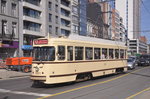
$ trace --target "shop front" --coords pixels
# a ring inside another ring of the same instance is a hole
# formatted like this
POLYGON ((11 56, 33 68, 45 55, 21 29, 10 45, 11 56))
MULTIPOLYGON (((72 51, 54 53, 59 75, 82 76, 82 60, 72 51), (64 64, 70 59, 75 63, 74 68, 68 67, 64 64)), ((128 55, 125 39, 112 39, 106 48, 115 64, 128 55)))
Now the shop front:
POLYGON ((17 51, 18 51, 19 46, 19 42, 17 41, 5 41, 7 40, 0 42, 0 59, 1 59, 5 60, 6 58, 13 57, 17 57, 18 53, 17 51))

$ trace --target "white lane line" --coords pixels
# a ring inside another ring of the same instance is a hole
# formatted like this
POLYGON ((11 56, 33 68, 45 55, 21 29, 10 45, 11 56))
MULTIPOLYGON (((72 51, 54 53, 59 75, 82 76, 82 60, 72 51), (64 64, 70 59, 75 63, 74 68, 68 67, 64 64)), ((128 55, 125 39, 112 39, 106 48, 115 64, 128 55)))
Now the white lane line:
POLYGON ((13 91, 4 89, 0 89, 0 93, 8 93, 21 95, 25 95, 36 96, 41 96, 39 97, 44 96, 49 96, 51 94, 43 94, 30 92, 25 92, 17 91, 13 91))

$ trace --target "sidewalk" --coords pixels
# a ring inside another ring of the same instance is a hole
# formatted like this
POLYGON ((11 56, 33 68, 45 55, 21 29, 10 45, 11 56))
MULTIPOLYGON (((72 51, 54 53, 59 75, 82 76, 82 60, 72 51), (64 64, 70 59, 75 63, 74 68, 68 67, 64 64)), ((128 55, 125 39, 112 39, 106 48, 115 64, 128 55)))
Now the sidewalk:
POLYGON ((0 69, 0 79, 7 79, 11 78, 20 77, 30 76, 31 72, 27 73, 20 72, 16 71, 9 71, 5 69, 0 69))

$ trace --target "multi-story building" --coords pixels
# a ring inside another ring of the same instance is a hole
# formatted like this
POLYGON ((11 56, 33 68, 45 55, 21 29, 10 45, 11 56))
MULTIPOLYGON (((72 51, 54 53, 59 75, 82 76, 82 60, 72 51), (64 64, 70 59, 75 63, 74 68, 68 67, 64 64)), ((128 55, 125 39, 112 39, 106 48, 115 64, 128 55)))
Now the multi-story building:
POLYGON ((140 35, 140 31, 139 33, 140 29, 140 2, 141 4, 140 0, 115 0, 115 5, 116 9, 120 12, 120 16, 123 18, 125 27, 127 28, 127 33, 129 34, 127 34, 129 39, 139 39, 140 35))
POLYGON ((87 5, 87 21, 88 19, 87 30, 88 36, 96 37, 99 38, 103 38, 103 34, 104 36, 103 31, 103 25, 104 27, 103 22, 104 24, 103 17, 101 11, 101 6, 97 3, 93 2, 89 2, 87 5))
POLYGON ((87 34, 87 4, 88 0, 79 0, 79 28, 80 26, 79 31, 79 35, 81 35, 86 36, 87 34))
POLYGON ((19 24, 18 11, 18 4, 19 4, 18 0, 0 0, 0 58, 2 59, 6 59, 8 57, 12 57, 17 56, 19 46, 19 42, 18 40, 19 32, 18 34, 19 28, 17 27, 21 24, 19 24))
POLYGON ((120 19, 120 26, 119 24, 120 28, 120 41, 128 43, 127 42, 127 38, 126 29, 124 25, 123 24, 123 20, 121 16, 120 19))
POLYGON ((112 25, 112 20, 111 22, 112 18, 112 9, 109 3, 107 2, 98 3, 101 5, 101 12, 103 16, 103 20, 104 24, 103 29, 103 35, 104 33, 103 38, 106 39, 112 39, 112 35, 111 31, 112 25))
POLYGON ((147 54, 148 52, 148 45, 144 42, 143 42, 138 39, 133 39, 129 41, 129 47, 128 54, 130 55, 143 54, 147 54))
POLYGON ((70 1, 72 2, 71 6, 72 4, 71 18, 72 16, 72 22, 71 25, 72 23, 71 28, 71 33, 76 34, 78 35, 79 33, 79 2, 80 4, 79 0, 74 0, 70 1))
POLYGON ((116 41, 120 41, 120 17, 119 13, 116 9, 112 9, 112 39, 116 41))
POLYGON ((20 15, 21 19, 20 20, 20 24, 22 24, 19 28, 21 29, 20 33, 23 33, 22 38, 20 36, 20 41, 22 41, 19 45, 23 48, 20 50, 20 54, 22 54, 21 51, 23 51, 25 57, 26 56, 30 56, 32 52, 32 43, 33 39, 37 39, 36 38, 49 36, 54 37, 62 36, 63 35, 68 36, 71 32, 71 0, 22 0, 22 3, 20 3, 20 15))

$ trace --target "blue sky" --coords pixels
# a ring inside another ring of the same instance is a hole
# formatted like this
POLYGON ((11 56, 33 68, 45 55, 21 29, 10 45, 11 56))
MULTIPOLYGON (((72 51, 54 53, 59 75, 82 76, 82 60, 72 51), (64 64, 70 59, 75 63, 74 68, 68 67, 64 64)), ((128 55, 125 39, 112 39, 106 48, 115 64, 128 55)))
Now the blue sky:
MULTIPOLYGON (((145 7, 149 10, 149 14, 148 11, 147 12, 143 6, 142 4, 141 7, 141 31, 148 30, 150 31, 150 0, 143 0, 145 7)), ((148 41, 149 44, 150 42, 150 32, 144 32, 140 34, 143 35, 147 37, 148 41)))

